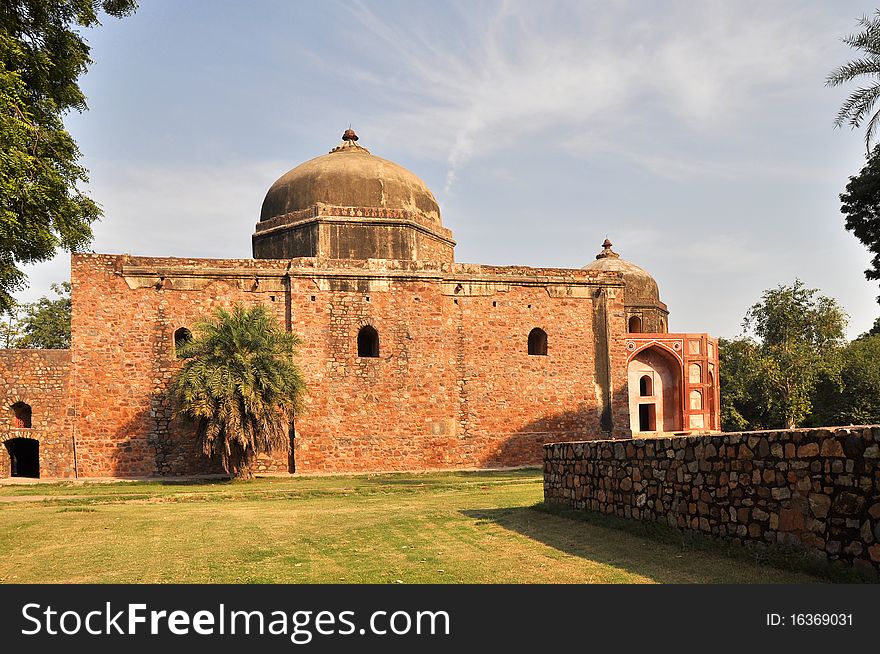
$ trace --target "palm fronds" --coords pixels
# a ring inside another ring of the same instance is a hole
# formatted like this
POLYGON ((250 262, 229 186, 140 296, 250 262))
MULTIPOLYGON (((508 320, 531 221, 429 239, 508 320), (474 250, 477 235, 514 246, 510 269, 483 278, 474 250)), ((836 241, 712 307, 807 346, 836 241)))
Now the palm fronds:
POLYGON ((201 447, 208 456, 219 457, 226 470, 237 475, 248 474, 255 454, 286 449, 289 445, 290 427, 295 415, 301 410, 305 385, 302 375, 292 358, 300 341, 296 335, 284 332, 263 305, 248 307, 237 305, 230 311, 218 308, 212 316, 195 324, 192 339, 180 343, 177 355, 185 361, 172 382, 170 390, 176 413, 195 422, 201 447))
POLYGON ((843 42, 855 49, 864 52, 864 56, 848 62, 832 71, 826 79, 826 86, 835 87, 866 76, 872 82, 851 93, 844 102, 835 119, 834 124, 838 128, 848 123, 852 128, 859 128, 869 115, 865 137, 866 148, 870 151, 870 146, 880 121, 880 111, 872 113, 875 104, 880 96, 880 9, 871 17, 864 16, 857 22, 862 31, 841 38, 843 42))

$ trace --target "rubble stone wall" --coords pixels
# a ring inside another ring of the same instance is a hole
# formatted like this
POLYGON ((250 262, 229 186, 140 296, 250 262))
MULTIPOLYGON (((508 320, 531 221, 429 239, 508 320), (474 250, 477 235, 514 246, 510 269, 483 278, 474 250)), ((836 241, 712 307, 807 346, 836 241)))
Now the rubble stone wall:
POLYGON ((69 400, 70 350, 5 349, 0 351, 0 402, 2 406, 0 413, 0 478, 10 477, 12 471, 10 449, 15 439, 31 439, 38 441, 39 471, 40 477, 73 477, 75 473, 73 452, 72 411, 69 400), (31 408, 31 427, 24 427, 17 424, 12 406, 22 402, 31 408))
POLYGON ((648 521, 666 522, 669 526, 729 539, 737 544, 756 543, 795 545, 810 548, 830 559, 880 569, 880 426, 791 430, 635 440, 556 443, 544 446, 544 496, 547 503, 648 521))

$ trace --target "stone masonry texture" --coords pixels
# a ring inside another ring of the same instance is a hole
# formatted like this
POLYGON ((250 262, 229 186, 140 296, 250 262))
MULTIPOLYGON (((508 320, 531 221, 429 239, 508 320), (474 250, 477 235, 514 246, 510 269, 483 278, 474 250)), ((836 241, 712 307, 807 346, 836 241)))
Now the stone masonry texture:
MULTIPOLYGON (((71 350, 55 353, 0 351, 0 403, 9 413, 0 432, 7 446, 0 450, 0 476, 89 477, 137 477, 222 473, 199 449, 194 426, 175 414, 167 393, 181 362, 175 351, 175 333, 193 332, 198 321, 237 304, 263 306, 302 341, 296 360, 309 387, 286 449, 258 456, 253 473, 395 471, 539 465, 545 443, 632 437, 627 367, 632 358, 668 350, 663 369, 672 388, 682 384, 693 353, 717 364, 712 353, 685 351, 684 335, 667 334, 667 308, 651 275, 613 253, 608 240, 594 263, 579 269, 456 264, 452 231, 442 225, 436 198, 416 175, 360 146, 353 129, 347 129, 339 146, 286 172, 268 190, 252 240, 254 259, 143 257, 124 254, 72 254, 71 259, 71 350), (359 356, 358 335, 378 333, 378 356, 374 342, 359 356), (34 422, 23 427, 19 402, 31 404, 34 422), (529 353, 529 334, 535 331, 543 345, 529 353), (630 320, 642 340, 629 338, 630 320)), ((703 408, 698 394, 718 387, 697 375, 691 405, 677 389, 660 407, 689 418, 687 425, 672 421, 666 430, 704 430, 715 425, 713 404, 703 408)), ((665 395, 637 397, 640 430, 653 430, 649 412, 665 395)), ((693 342, 710 343, 706 335, 694 335, 693 342)))
MULTIPOLYGON (((297 359, 308 385, 305 411, 297 418, 291 450, 259 458, 255 472, 321 472, 382 471, 539 465, 545 442, 629 437, 623 285, 619 274, 571 270, 386 260, 240 260, 151 258, 122 255, 78 254, 72 257, 72 348, 60 353, 53 372, 40 381, 41 355, 26 351, 9 353, 6 406, 31 386, 14 380, 32 378, 37 386, 55 379, 51 397, 31 394, 35 417, 52 413, 52 437, 67 447, 52 464, 41 457, 41 476, 70 476, 75 468, 80 477, 133 477, 223 472, 198 450, 192 425, 174 416, 166 391, 180 363, 174 352, 174 331, 235 303, 266 305, 283 325, 303 340, 297 359), (377 358, 358 357, 357 332, 368 324, 379 332, 380 352, 377 358), (528 355, 528 333, 537 326, 548 333, 547 356, 528 355)), ((0 463, 0 475, 9 475, 9 466, 0 463)))
POLYGON ((557 443, 544 445, 544 496, 547 503, 648 521, 663 522, 673 527, 728 539, 737 544, 757 543, 802 546, 835 560, 880 570, 880 426, 866 426, 629 440, 557 443))
POLYGON ((69 404, 70 350, 0 350, 0 393, 4 399, 5 417, 0 422, 0 477, 8 476, 10 471, 10 456, 8 447, 11 440, 24 438, 36 440, 39 444, 42 474, 49 477, 71 477, 75 475, 74 465, 72 431, 73 409, 69 404), (10 406, 21 401, 32 408, 32 423, 30 428, 16 427, 12 419, 10 406))

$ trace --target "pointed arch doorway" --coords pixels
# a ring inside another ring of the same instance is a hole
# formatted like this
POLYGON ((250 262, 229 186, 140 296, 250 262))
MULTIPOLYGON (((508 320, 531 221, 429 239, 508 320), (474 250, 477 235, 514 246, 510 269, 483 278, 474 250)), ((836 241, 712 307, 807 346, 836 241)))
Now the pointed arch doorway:
POLYGON ((681 390, 681 365, 672 353, 661 347, 651 346, 638 352, 628 363, 628 372, 630 427, 633 433, 668 432, 682 431, 681 390))

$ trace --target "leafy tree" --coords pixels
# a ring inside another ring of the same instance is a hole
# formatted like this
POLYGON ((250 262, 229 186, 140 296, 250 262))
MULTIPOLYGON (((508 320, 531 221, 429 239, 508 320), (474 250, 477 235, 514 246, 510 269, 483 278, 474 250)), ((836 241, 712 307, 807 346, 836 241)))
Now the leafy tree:
POLYGON ((870 280, 880 280, 880 146, 876 146, 868 158, 867 163, 857 175, 850 178, 844 193, 840 195, 841 211, 845 216, 845 228, 850 231, 868 248, 872 255, 871 268, 865 271, 866 278, 870 280))
POLYGON ((758 344, 753 340, 748 338, 730 339, 718 339, 719 357, 719 379, 721 398, 721 426, 723 431, 746 431, 767 428, 771 423, 767 408, 767 391, 758 363, 759 359, 758 344))
POLYGON ((815 401, 816 411, 813 422, 818 425, 880 424, 880 335, 861 337, 849 343, 842 353, 839 380, 824 380, 818 387, 815 401))
POLYGON ((799 279, 790 286, 782 285, 764 292, 761 300, 748 310, 743 323, 744 332, 751 332, 756 336, 755 365, 766 392, 767 411, 773 426, 795 428, 811 414, 813 393, 822 374, 831 380, 839 377, 839 353, 842 346, 846 315, 833 299, 818 294, 818 289, 807 289, 799 279))
POLYGON ((0 320, 0 348, 13 348, 21 333, 20 327, 17 318, 17 305, 8 310, 2 320, 0 320))
POLYGON ((25 348, 66 349, 70 347, 71 337, 71 286, 69 282, 63 282, 59 284, 52 284, 51 288, 58 297, 54 300, 46 297, 42 297, 34 303, 23 305, 24 316, 18 320, 19 331, 23 334, 14 342, 16 347, 25 348))
POLYGON ((23 305, 22 308, 24 315, 18 322, 23 335, 16 341, 16 347, 25 348, 66 349, 70 347, 71 339, 71 284, 67 281, 60 284, 51 284, 52 291, 56 294, 57 298, 53 299, 43 296, 35 302, 23 305))
POLYGON ((857 79, 867 78, 865 85, 852 92, 842 105, 835 120, 835 126, 840 127, 846 122, 853 128, 858 128, 869 115, 865 137, 866 149, 870 151, 870 143, 880 121, 880 111, 871 113, 880 95, 880 30, 880 10, 876 10, 874 17, 863 16, 856 24, 861 28, 859 32, 843 37, 842 41, 849 46, 864 53, 861 57, 850 61, 831 72, 826 79, 826 85, 835 87, 857 79))
POLYGON ((177 414, 196 422, 201 448, 211 458, 220 457, 224 469, 236 476, 252 476, 251 465, 255 455, 289 447, 290 428, 295 415, 299 411, 305 387, 301 373, 292 360, 300 341, 295 335, 282 330, 263 305, 248 308, 237 304, 231 312, 221 309, 215 311, 212 318, 203 319, 195 325, 192 338, 182 341, 177 349, 183 365, 172 382, 170 390, 177 414))
POLYGON ((92 239, 91 223, 102 214, 98 206, 77 187, 87 181, 86 170, 79 163, 80 153, 74 141, 63 125, 62 116, 70 110, 84 111, 87 107, 85 97, 76 82, 90 64, 89 47, 78 30, 99 25, 98 14, 101 9, 109 15, 119 17, 131 14, 137 7, 135 0, 3 0, 0 4, 0 166, 0 311, 8 310, 15 304, 10 293, 22 287, 25 277, 19 265, 50 259, 58 248, 74 251, 82 250, 92 239))

